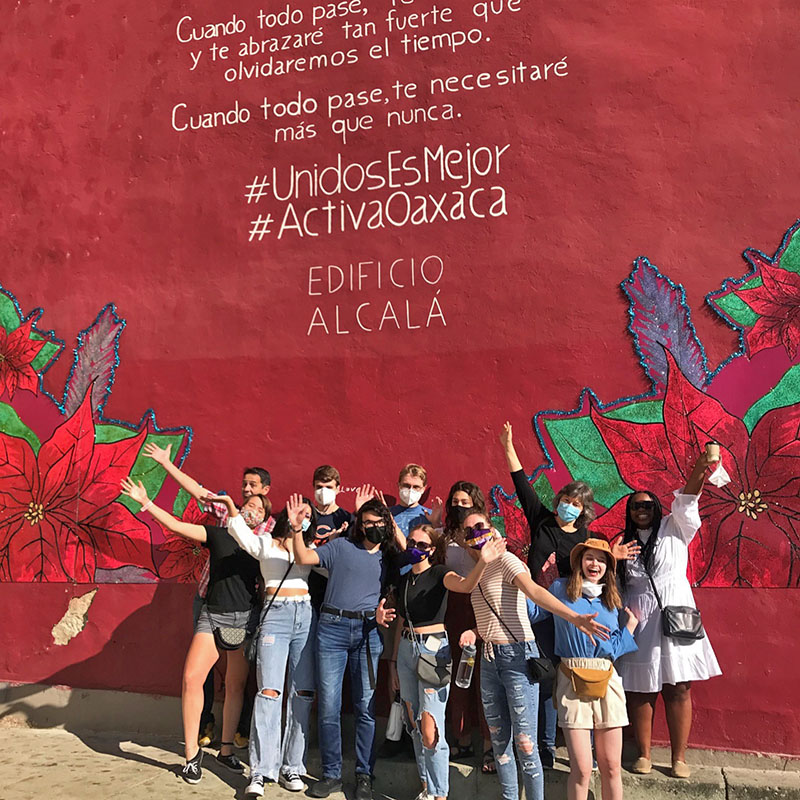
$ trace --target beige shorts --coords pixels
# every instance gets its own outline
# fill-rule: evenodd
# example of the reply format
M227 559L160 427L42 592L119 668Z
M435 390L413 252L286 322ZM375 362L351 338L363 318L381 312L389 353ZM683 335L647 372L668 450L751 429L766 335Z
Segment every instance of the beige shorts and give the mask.
M556 680L556 703L559 727L573 729L614 728L627 726L629 722L626 707L626 700L621 679L615 669L609 681L605 697L597 699L582 699L575 694L570 679L558 668ZM567 666L582 668L607 669L608 661L604 659L594 659L572 658L563 660Z

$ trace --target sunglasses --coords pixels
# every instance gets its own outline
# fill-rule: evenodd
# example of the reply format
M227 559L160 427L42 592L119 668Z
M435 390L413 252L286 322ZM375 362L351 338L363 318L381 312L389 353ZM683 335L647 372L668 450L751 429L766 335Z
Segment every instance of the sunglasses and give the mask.
M631 506L632 510L650 510L654 509L655 505L654 501L648 500L650 501L636 501L632 502Z
M430 543L426 542L417 541L412 539L407 540L407 547L414 547L418 549L422 549L427 550L433 549L434 545Z
M476 538L485 536L491 534L491 529L483 524L478 524L473 526L467 526L465 529L466 538Z

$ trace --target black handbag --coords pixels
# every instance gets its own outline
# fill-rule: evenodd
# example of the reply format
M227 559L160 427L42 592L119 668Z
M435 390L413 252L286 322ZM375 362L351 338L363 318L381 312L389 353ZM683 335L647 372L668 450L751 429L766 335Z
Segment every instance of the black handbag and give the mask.
M549 658L540 656L538 657L532 657L527 659L527 667L530 680L534 683L545 682L554 680L556 675L556 667ZM503 620L485 596L482 587L478 584L479 591L485 603L515 642L520 642Z
M253 635L249 637L245 645L244 654L246 659L251 663L255 663L257 659L258 643L262 626L266 615L272 606L282 586L293 566L294 562L290 559L289 564L275 592L271 595L268 603L262 612L259 623Z
M653 590L659 608L661 612L662 630L663 635L680 641L689 642L705 638L705 634L700 613L696 608L685 606L663 606L652 576L643 561L644 568Z
M432 661L420 652L418 656L417 669L417 675L420 681L436 688L441 688L450 684L452 671L452 658L445 659L441 657L438 652ZM405 617L414 640L418 642L418 636L415 632L410 617ZM405 583L404 600L406 614L408 614L407 596L409 578Z
M229 651L238 649L243 646L247 633L246 628L242 628L227 626L215 626L212 618L206 605L205 611L208 617L215 643L218 649Z

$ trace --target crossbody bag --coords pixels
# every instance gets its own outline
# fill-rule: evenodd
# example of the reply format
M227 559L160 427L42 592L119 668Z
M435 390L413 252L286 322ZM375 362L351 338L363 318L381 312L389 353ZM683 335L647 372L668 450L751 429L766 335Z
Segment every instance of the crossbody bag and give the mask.
M452 658L446 659L440 658L438 652L432 661L420 652L418 652L417 675L420 680L436 688L441 688L450 684L452 669ZM410 578L407 578L404 590L404 603L406 614L406 620L414 641L419 644L419 636L415 631L408 613L408 585Z
M705 634L700 613L696 608L687 606L664 606L655 585L654 580L644 560L643 565L653 590L659 608L661 612L662 632L665 636L685 642L695 641L705 638Z
M253 663L257 660L258 645L261 629L267 614L272 606L281 588L289 573L294 565L294 561L290 559L289 564L275 591L271 596L269 601L262 613L256 630L252 637L250 637L245 646L244 655L249 662Z
M526 659L528 672L531 681L537 683L554 679L556 674L555 667L549 658L540 656ZM485 603L515 642L520 642L517 638L487 599L479 583L478 588Z

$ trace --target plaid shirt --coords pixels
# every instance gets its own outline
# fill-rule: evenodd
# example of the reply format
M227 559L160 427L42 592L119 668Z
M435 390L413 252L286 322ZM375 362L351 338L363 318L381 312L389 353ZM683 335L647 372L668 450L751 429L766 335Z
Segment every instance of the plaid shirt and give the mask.
M202 505L206 510L217 518L220 527L225 527L227 523L229 515L228 509L225 504L218 502ZM208 587L210 572L210 558L205 563L198 585L197 592L200 597L205 598ZM275 525L275 519L269 516L252 531L257 535L262 535L266 533L271 533Z

